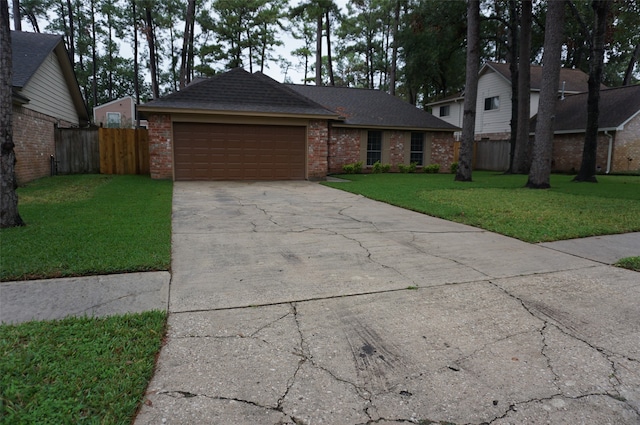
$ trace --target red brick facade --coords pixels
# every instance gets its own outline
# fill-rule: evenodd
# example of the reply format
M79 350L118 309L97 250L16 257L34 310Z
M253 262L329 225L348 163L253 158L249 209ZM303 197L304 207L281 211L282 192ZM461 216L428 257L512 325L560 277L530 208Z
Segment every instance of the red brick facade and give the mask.
M440 165L439 173L449 173L451 165L454 161L454 145L455 141L452 133L448 132L432 132L431 155L431 163Z
M616 132L615 137L615 145L613 154L612 171L620 172L633 171L640 171L640 115L638 115L624 125L624 130Z
M389 143L389 160L393 171L397 171L400 164L404 164L408 162L407 155L405 155L405 148L410 149L411 134L409 132L394 130L386 132L387 139Z
M168 114L154 114L149 116L148 120L149 126L149 148L150 174L153 179L173 179L172 128L171 116Z
M12 118L14 147L17 162L15 168L17 183L21 185L36 179L49 176L51 172L50 156L55 154L55 130L57 125L61 128L71 127L71 123L60 121L50 116L21 107L14 106Z
M310 180L318 180L326 178L328 166L328 149L329 127L327 121L319 120L311 120L308 125L307 130L307 149L308 153L307 166L307 178Z
M328 173L341 173L343 165L355 163L360 161L360 157L361 137L362 131L359 129L344 128L338 127L339 128L332 127L330 137L328 150L329 154L329 162Z
M552 172L576 173L580 169L584 144L584 133L578 133L576 134L569 134L555 135L553 145ZM598 133L597 161L596 163L602 172L606 172L609 140L603 133Z

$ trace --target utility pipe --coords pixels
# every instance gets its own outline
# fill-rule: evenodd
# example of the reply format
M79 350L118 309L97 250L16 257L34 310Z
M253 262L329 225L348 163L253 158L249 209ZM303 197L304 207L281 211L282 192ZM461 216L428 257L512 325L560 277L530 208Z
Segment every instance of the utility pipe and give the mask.
M611 170L612 153L613 143L613 135L609 134L608 130L604 131L605 136L607 136L609 140L608 148L608 152L607 165L606 174L609 174Z

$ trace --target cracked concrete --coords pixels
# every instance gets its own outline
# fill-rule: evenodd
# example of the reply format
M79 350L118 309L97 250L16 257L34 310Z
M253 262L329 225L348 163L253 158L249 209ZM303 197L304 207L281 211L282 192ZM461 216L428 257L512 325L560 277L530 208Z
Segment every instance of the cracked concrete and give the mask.
M61 319L68 316L101 316L153 310L167 310L167 302L169 295L170 272L148 272L140 273L121 274L12 282L0 283L0 322L17 323L35 320L48 320Z
M532 245L467 226L436 219L307 182L259 183L175 183L174 194L172 275L168 334L136 424L429 424L438 423L461 424L640 424L640 275L538 245Z

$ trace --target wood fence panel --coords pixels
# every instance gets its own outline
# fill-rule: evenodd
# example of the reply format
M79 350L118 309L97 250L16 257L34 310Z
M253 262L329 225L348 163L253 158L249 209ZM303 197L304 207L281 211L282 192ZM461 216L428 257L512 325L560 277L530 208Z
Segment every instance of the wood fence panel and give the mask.
M510 142L506 140L493 141L488 140L474 142L474 146L472 166L474 170L505 171L508 169L510 156ZM459 161L460 142L454 142L454 162Z
M55 137L55 159L57 167L58 174L91 174L100 172L100 160L99 137L97 129L89 128L62 128L56 130Z
M149 174L148 131L143 129L100 128L99 133L100 137L100 172L104 174Z

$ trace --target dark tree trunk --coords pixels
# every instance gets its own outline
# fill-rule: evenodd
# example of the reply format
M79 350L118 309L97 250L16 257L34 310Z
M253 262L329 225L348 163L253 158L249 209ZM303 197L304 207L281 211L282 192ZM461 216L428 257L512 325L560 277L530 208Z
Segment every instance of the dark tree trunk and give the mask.
M315 82L316 86L322 86L322 38L323 18L322 13L319 13L317 18L316 39L316 59Z
M92 89L93 107L98 105L97 75L97 49L95 13L95 0L91 0L91 21L92 43Z
M12 126L12 51L8 4L7 0L0 0L0 228L20 226L25 225L19 214L18 208L17 183L15 173L15 167L16 159L14 149Z
M511 76L511 109L510 132L510 159L507 174L513 173L513 162L519 122L518 120L519 90L519 77L518 60L519 56L518 45L519 34L518 27L518 12L516 0L509 0L509 24L510 29L509 34L509 48L508 52L509 60L509 65Z
M335 82L332 63L331 45L330 32L331 34L329 10L327 9L325 13L326 25L326 31L327 49L328 69L330 85L335 87Z
M14 29L17 31L22 31L21 22L20 1L18 0L13 0L12 3L13 15Z
M400 14L400 0L396 0L395 4L394 15L393 39L392 56L392 60L389 78L389 86L390 94L395 96L396 92L397 68L398 46L398 34Z
M74 26L73 11L71 0L67 0L67 8L69 23L69 45L67 46L71 63L75 70L75 39Z
M462 138L455 181L472 181L472 167L474 140L478 78L480 55L480 0L468 0L467 13L467 41L466 64L466 76L463 112L463 117Z
M604 63L604 52L606 24L606 19L609 6L610 0L595 0L591 3L595 13L595 30L593 34L592 48L590 61L588 86L589 90L587 104L587 125L581 165L578 175L574 179L574 181L583 182L597 182L596 174L597 160L597 141L599 113L600 83L601 85Z
M181 56L181 61L179 81L179 86L182 90L189 82L189 52L193 50L191 44L193 39L191 33L193 26L193 22L195 19L195 0L189 0L188 3L185 22L185 28Z
M530 62L532 14L532 0L523 0L522 6L519 47L518 108L518 121L515 148L513 155L513 159L512 172L518 174L528 174L530 166L531 145L529 136L530 130Z
M151 6L148 2L145 6L145 16L146 26L145 30L149 47L149 53L150 55L149 62L151 77L151 83L153 100L159 98L159 90L157 70L157 64L155 44L155 38L153 18Z
M540 189L550 188L550 179L553 143L553 127L557 97L562 48L565 1L550 1L548 5L545 26L545 33L542 78L539 104L533 149L532 163L526 187Z
M623 81L623 85L630 85L633 74L633 71L640 55L640 44L638 44L634 50L634 51L631 58L630 59Z

